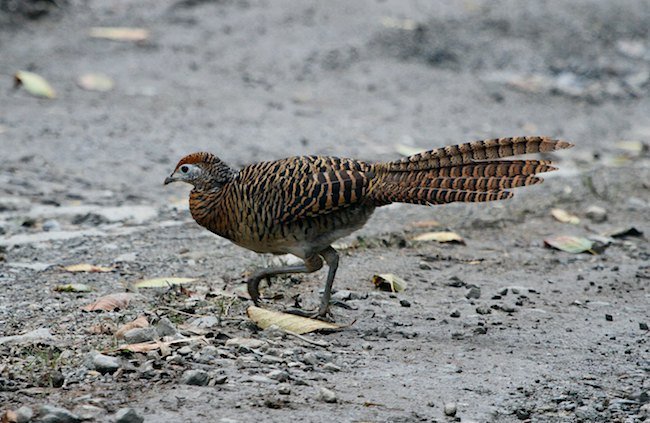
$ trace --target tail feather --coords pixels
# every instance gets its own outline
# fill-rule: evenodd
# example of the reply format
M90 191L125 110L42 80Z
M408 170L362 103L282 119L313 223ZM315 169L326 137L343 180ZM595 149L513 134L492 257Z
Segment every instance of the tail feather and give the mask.
M517 137L486 140L446 147L421 153L396 161L374 165L373 170L376 176L370 194L377 206L397 202L421 204L440 204L460 201L469 202L479 202L500 200L510 198L514 194L505 190L517 187L538 184L544 180L534 175L539 173L556 170L548 160L497 160L501 158L523 154L553 151L573 147L570 143L545 137Z

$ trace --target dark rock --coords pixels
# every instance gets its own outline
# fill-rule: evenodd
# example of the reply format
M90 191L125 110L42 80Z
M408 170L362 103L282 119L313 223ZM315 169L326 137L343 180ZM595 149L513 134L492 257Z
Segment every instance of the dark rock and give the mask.
M605 314L605 317L606 321L611 321L609 322L613 321L613 316L609 314Z
M76 423L82 421L79 417L66 409L49 405L41 406L40 413L40 417L38 421L44 423Z
M489 307L482 305L483 306L479 306L476 308L476 312L481 315L491 314L491 310Z
M193 370L188 370L184 372L181 378L181 383L188 385L203 386L208 385L209 381L209 376L207 372L203 370L195 369L191 369Z
M454 310L450 313L450 317L454 318L458 318L462 315L461 314L458 310Z
M469 289L465 295L466 299L476 299L480 298L481 292L480 287L473 285L468 287L470 288Z
M400 305L403 307L411 307L411 303L407 300L405 299L401 299L400 301Z
M115 423L141 423L145 420L143 417L139 416L133 408L122 408L116 413L115 418Z

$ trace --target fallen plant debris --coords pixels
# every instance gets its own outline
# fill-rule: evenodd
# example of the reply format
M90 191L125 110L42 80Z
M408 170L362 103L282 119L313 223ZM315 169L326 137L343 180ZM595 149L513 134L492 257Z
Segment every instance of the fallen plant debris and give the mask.
M82 293L91 292L92 288L86 284L76 283L70 283L68 284L64 284L58 285L53 289L58 292L71 292Z
M269 310L254 306L249 306L246 311L249 318L260 328L265 329L274 325L286 331L298 334L302 334L322 330L327 330L332 331L341 329L343 326L319 320L306 318L292 314L285 313Z
M142 280L135 283L134 286L136 288L161 288L190 283L196 281L196 278L167 277L168 278L157 278Z
M150 326L146 316L142 315L134 320L121 326L115 333L115 337L119 339L123 337L124 333L132 329L137 328L144 328Z
M56 92L45 78L35 73L27 71L19 71L14 74L15 87L23 86L28 93L34 96L44 98L52 99L56 98Z
M379 274L372 277L372 283L378 288L384 291L393 292L401 292L405 290L407 286L407 282L403 279L393 274Z
M544 239L545 245L552 248L563 251L576 254L579 253L588 252L592 254L598 254L593 248L594 246L594 241L583 237L561 235Z
M63 269L69 272L75 273L78 272L86 272L95 273L110 272L114 270L113 268L101 266L94 265L86 263L82 263L84 264L80 264L65 266Z
M138 42L146 41L150 36L148 29L127 27L92 27L89 32L90 37L106 39L115 41Z
M441 243L452 243L465 244L465 240L461 236L455 232L449 231L440 231L438 232L429 232L418 235L413 238L413 241L420 242L428 242L433 241Z
M551 215L558 221L563 223L567 223L576 225L580 223L579 217L570 213L565 210L557 208L553 208L551 211Z
M130 300L133 298L134 294L130 293L115 293L101 297L94 302L83 307L82 308L83 311L112 311L118 309L123 309L128 307Z
M109 77L103 74L95 73L88 73L80 76L77 80L77 85L81 88L87 91L107 92L113 89L114 85L114 81Z

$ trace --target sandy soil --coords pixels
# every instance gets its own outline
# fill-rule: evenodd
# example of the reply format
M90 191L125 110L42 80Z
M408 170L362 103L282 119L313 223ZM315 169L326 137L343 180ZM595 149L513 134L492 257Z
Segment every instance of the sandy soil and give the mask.
M350 421L394 422L433 421L639 422L650 419L649 393L650 251L645 235L608 236L622 228L648 233L650 209L650 5L643 1L486 1L444 2L392 1L320 2L200 0L154 1L65 1L45 14L9 13L10 1L0 2L0 206L0 412L28 406L44 421L115 421L117 411L129 406L147 422ZM470 140L523 134L549 135L572 141L576 148L554 155L561 169L506 203L428 208L398 205L380 209L362 231L346 240L336 285L345 307L334 307L336 321L355 323L339 333L305 335L323 347L273 331L260 331L245 318L248 301L221 296L241 288L247 271L271 260L241 249L200 229L191 219L186 208L187 187L161 185L181 155L198 150L212 151L234 166L297 154L326 154L381 160L399 157L399 145L426 149ZM151 353L117 354L114 329L144 313L152 324L168 319L180 336L204 338ZM187 289L141 289L124 310L87 314L79 309L100 296L130 289L140 279L171 276L199 278ZM267 305L277 309L293 304L296 294L304 306L314 305L325 275L320 273L277 280L265 293L283 295ZM601 254L575 254L544 248L543 239L556 235L587 236L603 244ZM56 100L37 99L13 85L13 74L22 68L43 75L57 90ZM138 26L152 31L147 41L134 43L92 39L87 31L94 26ZM87 72L102 72L116 81L113 90L103 93L80 90L75 79ZM394 295L376 290L370 280L377 273L394 273L409 282L406 291ZM412 242L419 232L452 229L465 238L466 245ZM93 369L93 350L120 358L119 370L111 374ZM61 266L86 262L114 269L105 273L68 273ZM560 223L549 214L554 206L578 215L580 224ZM205 370L207 386L186 385L187 370ZM88 293L57 292L57 285L82 282L93 289ZM32 339L5 338L44 328L51 334ZM605 221L586 213L592 205L606 209ZM220 321L200 324L193 315L220 316ZM261 342L248 348L231 339L254 338ZM322 387L332 391L337 402L325 402ZM47 405L68 409L74 417L47 409ZM440 224L428 229L416 223L434 219Z

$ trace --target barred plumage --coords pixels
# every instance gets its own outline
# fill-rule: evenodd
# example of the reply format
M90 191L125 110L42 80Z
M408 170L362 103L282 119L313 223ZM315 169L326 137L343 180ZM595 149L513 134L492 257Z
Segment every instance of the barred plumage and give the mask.
M181 159L174 172L165 182L184 181L194 185L190 198L190 210L195 220L209 230L253 251L278 254L291 253L305 260L305 265L259 270L249 281L249 292L254 302L259 301L258 284L262 278L284 273L310 272L320 269L324 258L330 269L321 306L315 315L323 317L327 311L331 287L338 262L338 256L331 246L334 241L353 232L363 226L376 207L396 202L431 205L455 202L480 202L506 199L513 196L509 189L542 183L542 179L534 175L556 169L546 160L498 160L505 157L531 153L546 152L573 147L570 143L543 137L519 137L484 140L436 149L387 163L371 163L336 157L304 156L254 164L235 172L211 153L195 153Z

